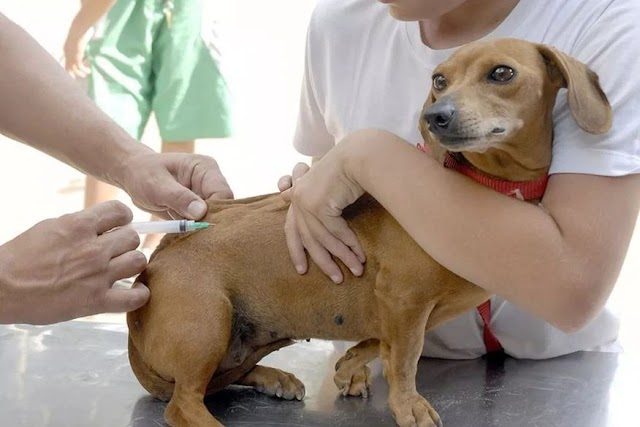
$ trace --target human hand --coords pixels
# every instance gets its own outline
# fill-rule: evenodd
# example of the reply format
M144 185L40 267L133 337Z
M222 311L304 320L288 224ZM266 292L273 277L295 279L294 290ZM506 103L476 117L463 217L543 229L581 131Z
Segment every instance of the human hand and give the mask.
M296 270L301 274L306 273L308 266L304 246L296 224L296 215L293 206L289 206L285 222L285 233L290 256L295 265ZM287 191L292 188L296 181L309 171L309 165L301 162L295 165L291 175L286 175L280 178L278 182L278 187L284 200L291 202L291 191Z
M217 163L213 158L202 155L178 153L164 153L160 154L149 151L144 151L130 157L121 167L116 170L112 180L130 195L135 205L144 210L163 218L178 217L197 220L203 218L208 208L203 199L228 199L233 198L233 194Z
M278 188L282 196L285 200L290 201L290 192L286 191L293 187L295 182L307 173L310 168L306 163L300 162L295 165L291 175L285 175L280 178L278 182Z
M140 241L136 232L126 227L107 232L114 228L128 224L132 218L131 210L121 203L113 201L100 204L86 210L43 221L0 247L0 323L49 324L98 313L132 311L144 305L149 297L149 290L140 283L130 289L113 289L111 285L118 280L136 275L146 267L146 257L136 249Z
M86 48L89 38L89 33L79 34L72 28L69 32L63 48L64 54L64 65L65 69L70 76L76 79L79 78L86 78L90 73L89 64L85 57Z
M284 177L278 182L284 198L292 201L287 217L285 231L289 252L297 271L302 274L307 271L308 266L305 249L318 267L336 283L343 282L343 275L332 255L340 260L356 275L362 275L365 255L356 236L341 215L343 209L357 200L363 193L362 188L345 174L341 156L343 152L339 145L327 154L310 169L299 164L295 168L291 178Z

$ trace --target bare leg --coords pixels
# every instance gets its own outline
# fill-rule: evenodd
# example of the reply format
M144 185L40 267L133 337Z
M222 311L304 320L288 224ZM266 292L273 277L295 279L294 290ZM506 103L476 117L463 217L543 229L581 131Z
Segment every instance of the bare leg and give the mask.
M120 190L116 187L98 180L88 175L85 182L85 197L84 204L85 208L89 208L99 203L111 200L118 199L119 192Z
M161 153L185 153L190 154L194 153L195 149L195 141L163 141L161 147Z
M195 141L185 141L181 142L175 141L171 142L167 141L163 141L161 147L161 153L185 153L192 154L195 150ZM142 244L142 248L152 250L156 248L162 238L162 234L148 234L145 238ZM158 220L159 218L152 216L150 220Z

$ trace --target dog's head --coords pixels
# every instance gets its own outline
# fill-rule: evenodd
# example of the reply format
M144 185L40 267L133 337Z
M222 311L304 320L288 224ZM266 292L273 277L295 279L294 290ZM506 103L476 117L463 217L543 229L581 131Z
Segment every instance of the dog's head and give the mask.
M436 154L445 151L460 153L476 167L491 175L512 181L531 179L547 172L551 159L551 145L553 134L552 112L558 90L566 87L570 110L578 125L587 132L595 134L605 133L612 125L612 111L606 96L600 87L597 75L582 63L550 47L514 39L501 39L492 41L474 42L456 51L448 60L437 67L433 73L431 92L421 114L420 129L426 143Z

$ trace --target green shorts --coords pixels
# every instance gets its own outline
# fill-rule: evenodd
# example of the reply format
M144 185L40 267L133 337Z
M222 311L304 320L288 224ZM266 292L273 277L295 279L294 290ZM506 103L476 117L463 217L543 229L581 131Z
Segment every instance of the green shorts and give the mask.
M118 0L102 22L88 46L87 55L91 65L91 72L88 83L90 96L96 104L136 139L140 139L151 112L155 114L162 141L185 141L200 138L220 138L229 136L231 132L229 96L227 83L222 75L218 56L214 46L207 46L202 36L208 31L202 9L202 0L176 1L157 0Z

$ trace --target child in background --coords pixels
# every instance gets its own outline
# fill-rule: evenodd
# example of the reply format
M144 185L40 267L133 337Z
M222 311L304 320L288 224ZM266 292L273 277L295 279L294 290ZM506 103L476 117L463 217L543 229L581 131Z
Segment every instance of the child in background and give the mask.
M66 70L75 78L88 78L88 94L100 108L137 140L141 138L151 112L155 114L162 142L161 152L194 153L196 138L222 138L230 136L230 109L227 83L222 73L214 22L203 0L81 0L81 7L71 24L64 48ZM117 197L117 189L87 176L85 195L85 208ZM147 236L142 249L152 249L157 243L160 236Z

